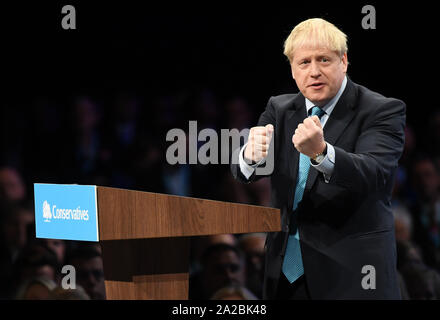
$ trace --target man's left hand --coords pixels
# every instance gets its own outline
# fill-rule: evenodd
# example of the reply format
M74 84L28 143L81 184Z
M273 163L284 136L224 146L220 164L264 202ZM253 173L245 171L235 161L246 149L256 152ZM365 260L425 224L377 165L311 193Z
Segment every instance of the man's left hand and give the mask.
M324 152L326 145L323 134L323 129L319 119L316 115L311 117L306 118L301 124L299 124L292 138L292 141L295 147L299 152L304 154L313 159L317 154Z

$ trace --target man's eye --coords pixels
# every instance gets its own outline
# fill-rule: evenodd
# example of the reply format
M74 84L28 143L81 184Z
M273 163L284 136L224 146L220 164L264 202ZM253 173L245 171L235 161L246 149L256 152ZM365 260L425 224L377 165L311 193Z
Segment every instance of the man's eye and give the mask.
M330 60L326 58L322 58L321 61L324 62L329 62Z

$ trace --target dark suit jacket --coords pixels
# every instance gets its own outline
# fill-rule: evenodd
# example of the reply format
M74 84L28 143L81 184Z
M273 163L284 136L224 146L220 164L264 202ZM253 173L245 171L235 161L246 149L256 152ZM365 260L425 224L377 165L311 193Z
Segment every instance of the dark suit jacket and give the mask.
M335 167L329 183L325 183L323 175L311 166L303 198L296 211L306 280L312 299L400 299L396 270L396 254L393 217L390 207L390 201L396 167L402 152L404 143L405 105L402 101L385 97L353 82L349 78L346 87L324 128L324 139L335 147ZM272 206L281 210L282 231L268 234L266 242L266 259L264 297L269 300L275 297L288 236L298 169L299 153L294 147L291 140L295 129L306 117L305 97L300 93L271 97L258 122L258 126L274 124L274 170L270 176ZM376 289L365 290L362 286L362 278L374 275L370 272L361 273L364 265L374 266ZM237 163L230 167L235 178L246 183L262 177L253 175L247 180L242 174Z

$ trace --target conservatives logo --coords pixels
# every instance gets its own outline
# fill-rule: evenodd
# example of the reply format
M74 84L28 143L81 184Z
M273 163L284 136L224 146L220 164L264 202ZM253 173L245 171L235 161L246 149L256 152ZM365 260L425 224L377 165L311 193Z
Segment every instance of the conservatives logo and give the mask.
M44 222L49 222L53 219L72 220L70 221L79 220L88 221L89 217L88 210L82 210L79 206L74 209L60 209L53 205L52 208L48 202L44 200L43 205L43 214Z
M50 206L48 202L46 201L44 201L43 206L43 214L44 222L50 222L50 220L52 217Z

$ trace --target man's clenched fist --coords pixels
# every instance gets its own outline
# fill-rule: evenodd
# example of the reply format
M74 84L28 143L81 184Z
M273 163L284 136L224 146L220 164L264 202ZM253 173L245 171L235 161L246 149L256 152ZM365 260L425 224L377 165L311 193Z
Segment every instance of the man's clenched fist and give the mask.
M307 118L302 122L304 123L299 124L292 138L292 141L295 147L299 152L304 154L311 158L313 158L318 154L324 151L326 146L323 135L323 130L319 119L316 115L311 117Z
M248 143L245 149L244 154L244 158L247 163L254 162L256 163L263 159L267 156L269 147L272 137L274 128L272 124L269 124L265 126L252 127L249 132Z

